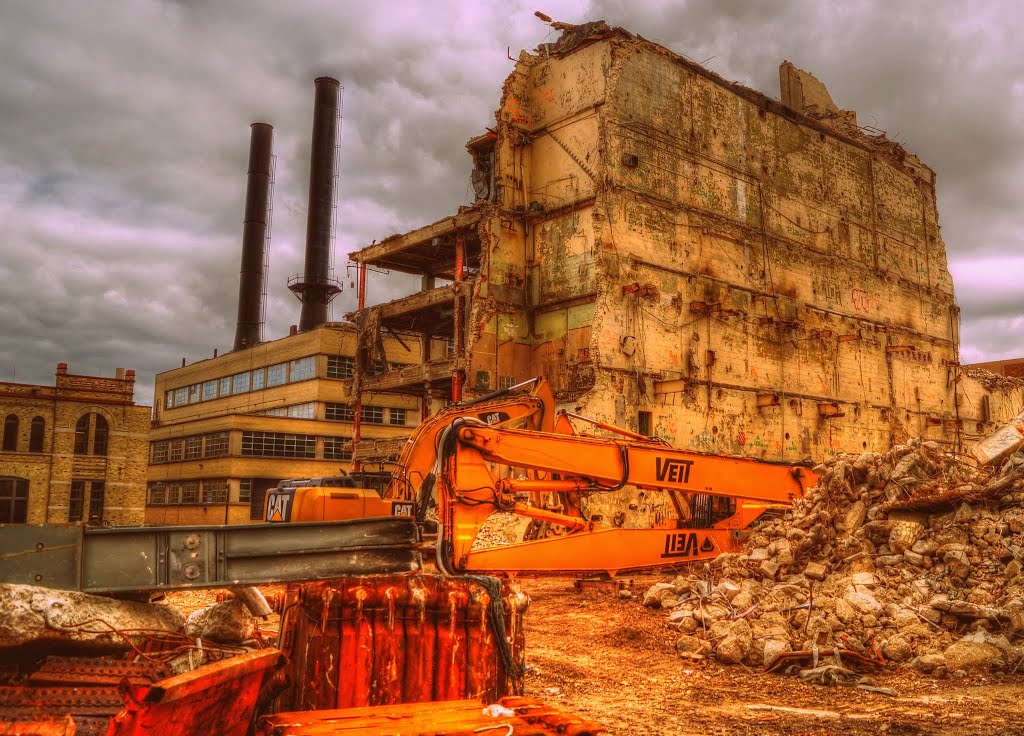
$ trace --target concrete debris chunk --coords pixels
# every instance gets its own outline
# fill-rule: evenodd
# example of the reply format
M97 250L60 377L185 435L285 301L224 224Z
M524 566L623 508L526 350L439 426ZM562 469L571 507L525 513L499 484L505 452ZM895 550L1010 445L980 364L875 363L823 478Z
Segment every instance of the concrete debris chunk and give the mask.
M991 465L1000 464L1024 444L1024 413L1022 413L993 433L976 443L971 450L972 455L983 465Z
M239 599L234 599L219 603L216 603L193 612L185 621L185 633L190 637L226 644L238 644L255 638L258 631L258 620L249 611L245 603Z
M120 600L81 593L20 584L0 584L0 661L4 660L4 651L29 646L42 650L75 656L93 656L124 651L144 643L146 637L131 632L151 634L180 632L185 620L178 610L169 606Z
M1002 463L978 466L972 459L948 453L940 443L911 440L884 453L842 454L819 466L821 481L785 515L759 523L741 553L721 556L698 573L676 577L674 589L696 591L699 583L708 591L679 598L672 612L671 627L687 635L685 647L694 657L713 656L723 663L762 667L786 652L847 650L882 665L888 662L934 676L994 669L1007 671L1024 665L1024 449L1004 456ZM693 640L703 640L709 647L703 651ZM653 586L647 596L657 601Z

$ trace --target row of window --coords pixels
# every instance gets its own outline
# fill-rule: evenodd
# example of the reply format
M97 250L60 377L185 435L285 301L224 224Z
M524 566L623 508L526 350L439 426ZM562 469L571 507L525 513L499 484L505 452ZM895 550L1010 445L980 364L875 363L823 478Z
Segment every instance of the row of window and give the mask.
M228 503L230 499L230 487L228 479L209 479L205 480L190 480L150 482L147 487L147 505L154 506L185 505L207 505ZM254 479L240 479L237 502L250 504L250 519L254 520L263 519L263 506L265 498L265 490L253 495Z
M244 431L242 435L242 456L259 457L280 457L298 459L316 459L318 435L252 431ZM346 461L351 460L351 437L323 436L323 459Z
M227 479L205 479L201 480L167 481L151 482L148 485L148 505L199 505L227 503L229 498L229 488Z
M108 451L109 435L109 426L105 417L97 413L89 413L80 417L76 424L74 438L74 454L106 456ZM5 417L1 450L11 452L17 452L20 426L20 418L14 414L10 414ZM40 453L44 451L45 419L37 415L31 422L28 451L32 453Z
M364 405L362 411L362 422L372 424L389 424L393 426L406 426L408 419L407 408L389 408L373 405ZM259 412L260 415L298 418L315 419L315 404L311 402L275 408ZM354 418L354 410L350 404L332 403L328 402L325 407L325 419L329 421L337 421L352 422Z
M229 456L229 436L227 431L176 439L151 442L150 448L150 464L160 464ZM280 457L306 459L317 458L317 435L253 431L242 432L241 456L254 457ZM351 437L323 436L323 459L351 461Z
M326 377L334 379L344 379L353 378L355 371L355 358L351 356L337 355L328 356ZM380 361L374 361L367 371L369 376L377 376L386 372L389 368L393 370L412 364L391 361L388 365Z
M101 522L103 518L105 493L105 482L98 480L87 481L83 480L72 480L69 499L68 522L82 521L87 519L91 522Z
M229 456L229 435L227 431L203 435L196 435L177 439L157 441L150 443L150 463L153 464Z
M305 403L273 408L257 413L261 415L296 418L315 419L315 404L312 402Z
M18 452L18 438L20 426L20 418L14 414L10 414L5 418L2 445L2 451ZM44 452L45 418L37 416L32 419L30 433L28 452Z
M78 522L87 520L91 523L102 523L104 516L105 490L105 480L71 480L68 508L68 522ZM29 479L6 476L0 478L0 523L26 523L28 515Z
M218 378L165 391L164 406L168 409L255 391L314 378L316 374L316 356L309 356L294 360Z
M371 424L389 424L395 426L405 426L408 418L407 410L403 408L390 408L374 405L362 405L361 422ZM354 421L354 409L350 404L326 403L325 420L350 422ZM385 422L385 412L387 412L387 422Z

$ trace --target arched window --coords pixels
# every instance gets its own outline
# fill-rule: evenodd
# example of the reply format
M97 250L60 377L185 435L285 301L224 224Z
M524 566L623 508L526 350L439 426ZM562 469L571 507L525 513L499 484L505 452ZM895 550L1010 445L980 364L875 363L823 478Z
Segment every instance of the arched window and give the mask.
M44 450L45 419L41 416L37 416L32 419L29 446L29 452L42 453Z
M74 454L79 455L86 455L90 454L103 456L107 455L108 450L109 428L108 422L103 415L94 412L82 416L77 422L75 431Z
M2 447L3 451L17 452L17 447L19 424L19 417L14 414L10 414L5 418Z
M76 424L74 446L74 455L80 455L88 454L89 439L90 431L90 420L93 414L86 414L81 417Z

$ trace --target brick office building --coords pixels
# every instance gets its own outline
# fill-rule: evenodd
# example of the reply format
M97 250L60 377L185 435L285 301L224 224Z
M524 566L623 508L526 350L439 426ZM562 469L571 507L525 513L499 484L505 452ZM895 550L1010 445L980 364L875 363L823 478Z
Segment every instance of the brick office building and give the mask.
M59 362L54 387L0 381L0 417L4 423L0 451L0 523L58 523L86 521L93 517L99 522L116 525L137 524L143 522L150 408L134 404L134 371L119 369L113 378L69 374L67 364Z

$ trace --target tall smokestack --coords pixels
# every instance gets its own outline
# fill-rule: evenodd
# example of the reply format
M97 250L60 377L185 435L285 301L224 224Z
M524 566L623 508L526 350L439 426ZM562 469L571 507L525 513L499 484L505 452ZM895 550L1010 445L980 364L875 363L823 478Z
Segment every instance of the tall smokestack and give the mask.
M234 351L253 346L261 342L262 304L264 285L265 247L269 204L273 127L265 123L252 123L247 186L243 231L238 307Z
M324 324L328 317L328 304L340 290L338 282L329 277L331 236L339 105L339 81L329 77L320 77L315 80L315 102L310 173L309 199L304 274L289 284L289 288L297 295L302 303L299 331L306 331Z

